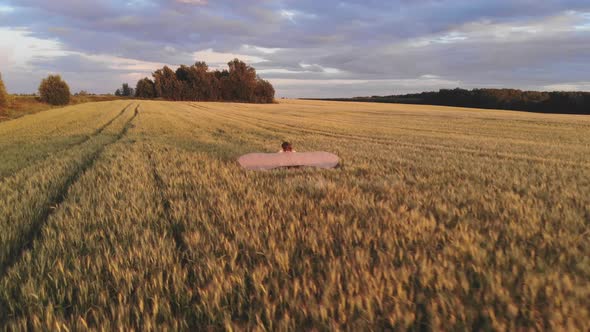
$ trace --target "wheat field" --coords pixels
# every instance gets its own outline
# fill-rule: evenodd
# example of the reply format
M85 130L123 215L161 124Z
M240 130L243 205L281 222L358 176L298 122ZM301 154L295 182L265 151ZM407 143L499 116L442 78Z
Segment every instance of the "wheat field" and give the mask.
M12 330L364 330L589 330L590 322L590 117L425 106L284 100L270 105L144 101L128 100L85 104L47 111L0 123L0 327ZM332 170L296 169L250 172L241 170L235 160L247 152L276 152L284 140L291 141L297 151L331 151L341 156L341 167Z

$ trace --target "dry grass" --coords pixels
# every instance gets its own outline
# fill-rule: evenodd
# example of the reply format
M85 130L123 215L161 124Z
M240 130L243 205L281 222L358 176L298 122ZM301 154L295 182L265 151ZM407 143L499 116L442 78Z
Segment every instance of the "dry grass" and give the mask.
M4 177L0 183L0 228L1 240L0 323L11 329L61 329L227 329L282 330L305 329L516 330L588 330L590 311L590 119L582 116L547 115L420 106L291 101L270 105L199 103L135 102L131 105L122 101L58 109L0 124L0 168ZM340 154L344 165L336 170L303 169L245 173L234 160L244 152L277 150L282 140L290 140L299 151L324 150Z
M35 114L44 111L57 108L62 106L53 106L49 104L41 102L38 97L29 95L10 95L8 100L9 100L8 106L4 109L0 109L0 122L18 118L26 115ZM70 105L76 105L91 102L111 101L124 99L123 98L109 95L82 95L78 96L71 96L70 101Z

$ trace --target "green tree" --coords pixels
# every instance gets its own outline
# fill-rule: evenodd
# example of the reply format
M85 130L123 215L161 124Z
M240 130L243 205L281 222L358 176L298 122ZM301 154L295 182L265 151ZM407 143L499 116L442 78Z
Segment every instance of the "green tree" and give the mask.
M257 76L254 68L236 58L228 63L229 69L229 84L225 87L229 89L228 94L229 100L234 101L250 102L254 101L254 91L256 87L256 82Z
M175 72L167 66L163 67L165 68L160 69L153 73L155 87L157 95L165 99L170 100L181 100L182 87L176 76Z
M139 80L137 83L135 91L135 97L140 98L145 98L147 99L156 98L156 94L154 82L150 80L150 79L146 77L146 78Z
M256 84L254 95L254 103L273 103L274 101L275 92L274 88L271 83L258 77Z
M122 88L121 90L122 96L129 97L133 95L133 90L129 85L128 83L124 83L123 85L122 83Z
M8 94L7 94L5 86L3 82L1 74L0 75L0 108L3 108L7 106L8 102Z
M54 105L65 105L69 103L70 99L70 91L69 87L66 82L62 80L61 76L57 75L50 75L45 79L43 79L39 87L39 91L40 97L42 101Z
M153 82L146 78L138 82L136 97L151 98L152 83L155 96L168 100L213 101L232 101L266 103L274 102L274 89L270 83L257 77L255 69L237 58L228 63L229 70L220 70L210 71L205 62L198 62L191 66L182 65L175 71L166 66L153 72Z
M134 95L134 91L127 83L123 83L121 88L119 88L115 91L115 95L118 96L129 97Z
M185 65L181 65L176 71L175 73L178 86L176 88L180 99L175 100L195 100L194 91L191 87L193 79L191 72L191 68Z
M189 67L185 66L181 66L176 72L177 79L182 83L183 95L183 100L207 101L216 100L216 94L213 90L217 87L214 81L214 74L208 71L208 66L203 62L198 62Z

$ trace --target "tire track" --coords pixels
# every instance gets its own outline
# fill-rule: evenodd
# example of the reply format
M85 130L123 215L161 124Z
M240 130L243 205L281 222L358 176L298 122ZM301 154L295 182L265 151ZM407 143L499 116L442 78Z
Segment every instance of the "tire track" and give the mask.
M122 116L127 109L132 105L135 103L131 102L121 110L121 112L112 119L98 129L90 136L88 138L86 141L93 137L98 135L101 133L109 126L118 118ZM139 107L139 103L136 107L136 111ZM81 144L82 143L78 143L77 145Z
M157 168L157 163L153 155L153 151L146 148L146 154L152 170L152 176L156 185L156 189L159 193L159 202L163 208L161 218L169 224L172 237L175 243L176 250L179 254L181 267L186 271L188 280L195 280L195 272L190 266L195 264L188 257L190 251L189 247L183 239L186 229L185 225L176 221L172 213L171 203L166 194L166 190L167 186L164 180L160 175ZM189 303L194 304L198 302L198 295L193 294ZM198 330L198 326L190 326L189 330ZM196 321L195 317L189 321L194 322Z
M120 141L127 133L132 126L132 122L138 115L139 103L135 109L135 113L125 124L123 128L115 137L112 141L101 146L90 155L83 159L82 163L77 167L77 171L69 176L62 187L58 189L57 193L43 209L41 214L32 224L31 228L24 235L25 240L19 246L9 249L9 258L0 269L0 279L3 279L8 272L21 258L24 253L32 248L33 244L41 238L41 232L43 227L51 216L68 197L69 188L78 181L81 176L92 167L102 154L107 147ZM119 115L109 122L110 125L128 109L129 104ZM104 126L97 135L104 131L108 126Z
M147 149L146 152L152 171L152 176L156 184L156 188L160 194L160 202L163 207L163 213L162 218L170 222L172 233L177 249L180 251L182 264L184 265L189 263L185 253L188 252L188 247L181 237L184 232L184 226L177 223L173 222L173 218L170 200L166 198L165 192L167 187L163 179L158 172L156 162L152 151Z
M22 172L26 172L28 170L37 166L49 158L53 154L57 154L69 149L74 148L83 144L87 142L91 139L99 135L108 127L115 121L123 115L128 108L134 104L133 102L126 106L113 118L90 134L85 136L83 139L75 143L69 144L66 146L51 153L48 153L42 156L31 164L9 175L3 176L5 177L0 176L0 186L4 180L16 175Z

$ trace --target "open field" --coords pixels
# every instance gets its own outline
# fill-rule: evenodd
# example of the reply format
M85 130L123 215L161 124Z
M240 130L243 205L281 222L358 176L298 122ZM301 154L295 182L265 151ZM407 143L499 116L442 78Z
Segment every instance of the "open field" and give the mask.
M0 108L0 122L18 118L26 115L33 114L55 108L59 108L59 106L54 106L40 101L37 96L27 95L10 95L8 99L8 106L5 108ZM74 95L76 96L71 96L70 105L74 105L92 102L110 101L123 99L124 98L110 95Z
M382 330L388 328L419 330L514 330L520 328L586 330L590 329L590 117L537 114L410 105L291 101L268 105L119 100L55 109L0 123L0 328L87 329L246 329L269 330L318 329ZM277 152L283 140L291 141L297 151L331 151L342 157L342 167L332 170L297 169L262 172L243 172L234 161L241 154L257 151Z

